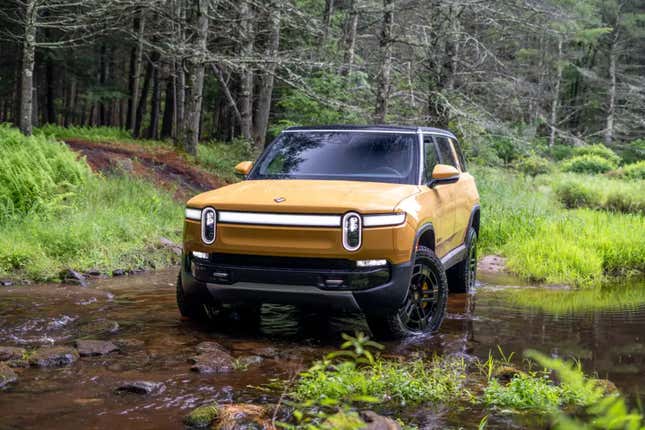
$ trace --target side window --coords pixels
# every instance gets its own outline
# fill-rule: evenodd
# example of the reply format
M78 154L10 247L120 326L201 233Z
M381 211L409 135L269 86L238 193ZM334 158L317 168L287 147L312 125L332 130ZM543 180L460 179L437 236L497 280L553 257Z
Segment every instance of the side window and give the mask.
M452 144L458 160L462 172L466 172L467 170L465 159L461 150L460 145L456 140L452 139L451 140Z
M442 164L449 165L459 169L459 166L455 157L450 139L442 136L435 136L439 152L439 159Z
M427 183L431 178L432 172L435 166L438 162L436 147L432 137L430 136L424 136L424 172L425 170L424 178Z

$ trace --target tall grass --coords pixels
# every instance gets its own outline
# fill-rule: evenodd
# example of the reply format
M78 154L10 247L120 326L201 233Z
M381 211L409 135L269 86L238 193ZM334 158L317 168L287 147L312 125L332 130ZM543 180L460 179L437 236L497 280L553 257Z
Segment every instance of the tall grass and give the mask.
M571 284L585 287L600 284L610 276L645 273L645 217L638 215L603 212L586 209L568 210L562 209L552 192L550 186L541 179L534 179L490 169L478 168L475 172L481 196L482 212L481 244L485 252L501 253L508 257L508 266L511 271L529 280L558 284Z
M41 280L56 279L62 269L70 268L83 271L92 268L104 271L120 268L150 267L168 264L173 257L169 252L155 246L162 236L176 241L180 239L182 215L180 205L174 201L170 194L156 189L153 184L131 178L116 176L102 177L92 175L85 161L80 159L65 146L43 136L26 138L14 130L2 127L0 131L0 163L9 169L0 169L0 193L3 197L3 208L12 210L0 219L0 275Z
M34 133L61 140L70 139L81 139L90 141L107 142L128 142L133 140L132 134L128 131L120 128L112 127L96 127L74 126L64 127L57 125L48 124L37 128Z

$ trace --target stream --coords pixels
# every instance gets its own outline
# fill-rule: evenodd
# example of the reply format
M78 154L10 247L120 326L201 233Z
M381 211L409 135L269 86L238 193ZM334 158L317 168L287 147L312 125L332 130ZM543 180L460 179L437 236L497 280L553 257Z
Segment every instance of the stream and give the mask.
M359 315L334 316L313 314L286 306L263 306L260 326L246 327L232 320L223 327L203 325L181 319L175 306L176 269L95 281L88 287L51 284L0 288L0 346L16 346L31 350L46 345L73 345L75 340L85 338L111 340L120 350L104 356L82 357L71 366L48 368L17 368L18 381L0 389L0 429L136 428L145 429L183 428L181 418L194 407L210 402L237 402L276 403L276 396L256 388L274 378L288 379L325 353L336 349L341 342L341 332L368 331L365 323ZM498 344L505 354L533 349L566 358L579 357L585 371L613 381L630 399L645 398L645 301L637 298L614 309L581 305L578 296L573 296L569 310L561 304L578 292L552 291L546 288L499 286L504 284L519 285L517 281L490 275L479 280L481 285L474 295L450 295L447 317L438 335L385 344L385 354L408 356L416 351L458 354L486 359L491 351L498 355ZM215 341L242 361L253 363L247 368L221 374L192 373L188 361L199 342ZM476 427L484 412L473 410L441 411L420 411L433 417L416 419L429 424L427 428ZM156 393L141 395L114 391L124 382L140 380L162 383ZM558 296L546 305L521 305L507 297L521 293L518 288L529 288L536 297ZM491 428L518 427L505 419L491 420Z

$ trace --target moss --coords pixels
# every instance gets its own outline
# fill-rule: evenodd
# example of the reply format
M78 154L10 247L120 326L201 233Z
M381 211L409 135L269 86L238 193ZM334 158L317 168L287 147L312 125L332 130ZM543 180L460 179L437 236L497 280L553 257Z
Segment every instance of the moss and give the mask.
M193 427L200 428L209 426L218 417L219 413L219 409L217 405L213 404L214 405L207 405L201 406L195 409L185 416L183 420L184 424L188 426Z

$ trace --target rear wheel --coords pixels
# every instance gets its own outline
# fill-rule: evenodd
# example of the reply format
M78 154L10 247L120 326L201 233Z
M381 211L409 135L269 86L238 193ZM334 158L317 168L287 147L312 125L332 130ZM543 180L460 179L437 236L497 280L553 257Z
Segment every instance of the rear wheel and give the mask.
M368 323L373 334L378 338L399 338L433 332L439 329L445 315L448 291L446 275L441 262L431 249L419 246L416 253L414 265L406 297L401 307L393 312L382 314L375 314L367 315Z
M466 240L467 253L465 259L447 271L447 275L450 292L461 293L468 293L475 288L477 264L477 232L471 227L468 232Z

